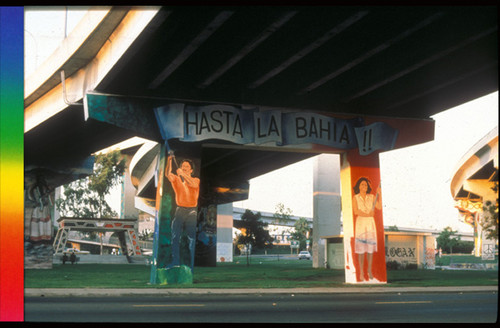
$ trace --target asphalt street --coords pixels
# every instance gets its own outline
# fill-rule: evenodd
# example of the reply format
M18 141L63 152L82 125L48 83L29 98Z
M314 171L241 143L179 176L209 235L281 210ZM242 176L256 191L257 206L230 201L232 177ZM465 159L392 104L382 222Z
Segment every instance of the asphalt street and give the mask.
M25 321L30 322L265 322L283 323L304 322L400 322L445 323L449 322L488 323L496 322L498 302L497 295L498 287L487 287L448 288L397 288L383 287L318 289L314 288L302 289L233 289L215 290L189 289L109 290L28 290L25 299Z

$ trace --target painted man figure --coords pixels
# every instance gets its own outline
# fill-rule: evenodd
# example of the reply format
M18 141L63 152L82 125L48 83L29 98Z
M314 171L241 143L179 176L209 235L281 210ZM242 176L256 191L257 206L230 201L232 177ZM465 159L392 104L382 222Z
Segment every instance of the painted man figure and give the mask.
M184 230L188 236L190 257L191 261L190 266L193 270L194 262L194 252L196 237L197 213L197 209L200 184L200 179L192 176L194 169L192 161L185 159L181 162L175 174L172 171L172 161L175 157L172 154L168 156L167 168L165 174L172 186L175 193L175 198L177 207L172 222L172 251L173 257L172 266L180 266L180 239Z

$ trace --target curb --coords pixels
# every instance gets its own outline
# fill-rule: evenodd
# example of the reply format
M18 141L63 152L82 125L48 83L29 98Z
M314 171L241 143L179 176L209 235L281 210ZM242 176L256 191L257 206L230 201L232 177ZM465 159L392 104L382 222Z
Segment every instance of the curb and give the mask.
M481 292L490 291L496 293L498 292L498 286L461 286L441 287L436 287L349 287L327 288L281 288L259 289L249 288L223 289L183 288L156 288L134 289L83 288L25 288L25 297L60 297L111 296L128 296L132 295L151 296L188 295L214 295L269 294L334 294L357 293L415 293L419 292L432 293L448 293Z

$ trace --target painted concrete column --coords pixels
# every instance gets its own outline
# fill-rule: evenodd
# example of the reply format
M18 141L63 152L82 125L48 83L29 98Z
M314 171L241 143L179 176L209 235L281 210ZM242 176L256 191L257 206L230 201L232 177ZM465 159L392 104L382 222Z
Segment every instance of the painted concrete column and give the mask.
M217 262L233 262L233 238L232 234L233 222L233 205L231 202L226 204L222 204L217 206L217 257L216 255Z
M135 206L135 197L136 189L132 183L131 176L130 172L128 168L130 165L131 160L131 156L125 155L126 163L127 168L124 173L121 188L121 194L120 218L124 219L128 219L133 218L138 219L139 215L139 210ZM138 225L136 222L136 229L138 229Z
M315 158L313 166L313 235L312 246L313 268L325 267L326 257L326 240L320 238L321 236L334 235L340 235L341 231L341 208L340 185L339 173L340 171L340 162L339 155L333 154L321 154Z
M156 215L153 249L153 262L151 266L151 273L150 280L152 284L191 284L193 277L194 257L196 238L196 230L198 214L199 180L199 163L200 153L186 151L189 149L176 150L175 154L168 149L167 144L162 144L159 156L158 179L156 202Z
M434 270L435 268L435 238L430 236L423 236L423 241L424 257L423 268L427 269L431 269Z
M475 209L474 218L474 226L475 244L474 255L478 257L480 256L484 257L483 252L486 248L486 253L494 251L495 241L487 239L481 225L484 220L485 213L483 209L488 201L494 204L497 198L497 193L493 191L494 182L484 179L469 179L464 182L463 186L464 190L468 191L480 196L482 199L482 203L480 207ZM473 208L473 203L471 202L470 208Z
M474 228L474 256L479 257L481 256L482 244L482 231L479 220L480 220L480 214L481 213L478 212L474 213L474 222L473 220Z
M362 156L353 151L341 154L341 185L344 246L345 260L345 275L346 283L387 283L386 270L383 219L381 208L381 192L377 192L380 182L380 170L378 152L367 156Z
M216 253L218 236L217 235L217 205L213 204L199 206L196 239L195 265L203 267L216 267Z

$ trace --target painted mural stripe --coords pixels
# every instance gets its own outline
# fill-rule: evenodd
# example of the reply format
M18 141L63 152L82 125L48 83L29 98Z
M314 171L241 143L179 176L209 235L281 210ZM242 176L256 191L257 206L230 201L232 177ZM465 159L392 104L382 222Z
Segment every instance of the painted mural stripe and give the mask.
M203 307L206 305L204 304L134 304L133 307Z
M338 192L334 192L320 191L317 191L313 192L313 197L316 196L322 196L320 195L327 196L340 196L340 193Z
M375 302L375 304L425 304L432 303L432 301L394 301L390 302Z

